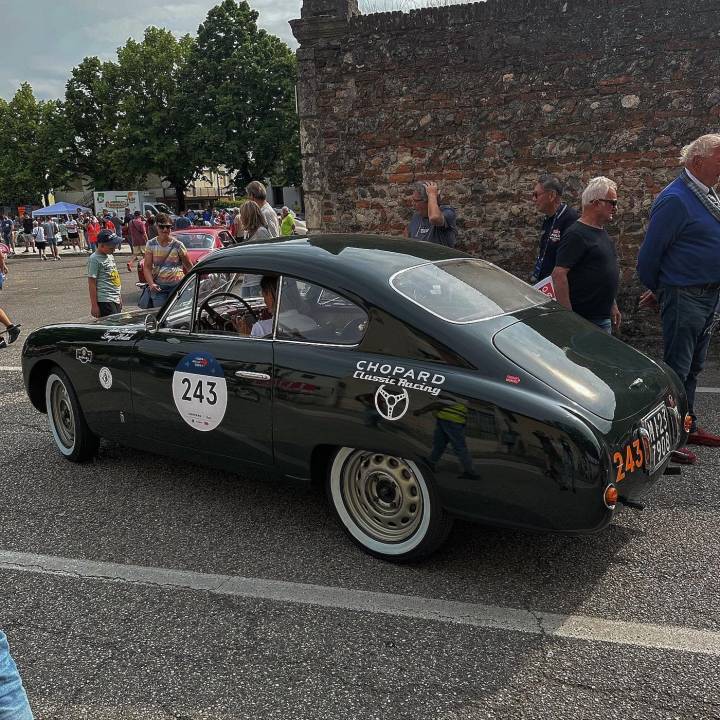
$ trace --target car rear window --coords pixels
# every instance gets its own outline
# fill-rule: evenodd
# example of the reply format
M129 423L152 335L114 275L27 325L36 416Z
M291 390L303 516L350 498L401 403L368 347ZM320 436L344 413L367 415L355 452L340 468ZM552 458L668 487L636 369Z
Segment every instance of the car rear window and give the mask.
M459 259L419 265L396 273L389 281L393 289L406 298L431 313L447 321L455 323L470 323L546 303L550 298L512 275L485 261L477 259Z

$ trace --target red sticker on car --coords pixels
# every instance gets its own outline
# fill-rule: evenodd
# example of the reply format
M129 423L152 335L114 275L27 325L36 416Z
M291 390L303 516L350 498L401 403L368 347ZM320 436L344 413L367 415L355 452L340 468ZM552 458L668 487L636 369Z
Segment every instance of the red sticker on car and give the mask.
M505 381L509 383L515 384L519 384L520 382L520 378L519 376L511 375L506 375Z

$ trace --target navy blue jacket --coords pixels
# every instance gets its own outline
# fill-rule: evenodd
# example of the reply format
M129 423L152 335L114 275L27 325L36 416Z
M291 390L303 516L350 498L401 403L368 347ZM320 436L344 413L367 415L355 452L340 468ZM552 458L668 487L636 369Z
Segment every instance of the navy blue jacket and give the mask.
M662 285L683 287L713 283L720 283L720 222L715 218L686 185L682 178L678 178L667 186L657 197L650 211L650 219L645 238L638 255L637 269L638 275L643 284L654 292Z

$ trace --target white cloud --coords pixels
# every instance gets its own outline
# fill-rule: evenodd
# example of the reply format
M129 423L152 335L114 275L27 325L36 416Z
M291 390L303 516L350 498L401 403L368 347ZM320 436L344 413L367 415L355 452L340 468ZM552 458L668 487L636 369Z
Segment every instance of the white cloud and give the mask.
M194 34L208 12L220 0L64 0L60 2L45 0L0 0L3 30L0 46L0 97L10 99L22 81L29 81L40 98L62 97L71 70L87 56L96 55L105 60L115 57L116 50L130 38L141 41L146 27L153 25L167 28L177 35ZM287 21L300 17L302 0L249 0L250 4L259 14L258 25L285 41L293 50L298 47ZM453 4L461 0L360 0L361 11L369 12Z

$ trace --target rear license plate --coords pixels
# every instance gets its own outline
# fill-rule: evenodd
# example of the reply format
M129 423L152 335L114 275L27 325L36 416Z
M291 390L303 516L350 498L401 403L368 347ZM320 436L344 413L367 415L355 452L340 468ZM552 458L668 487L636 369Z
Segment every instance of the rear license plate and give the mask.
M647 460L646 472L651 473L664 461L671 451L672 447L671 427L670 420L666 406L661 404L641 420L641 426L648 432L650 440L650 456Z

